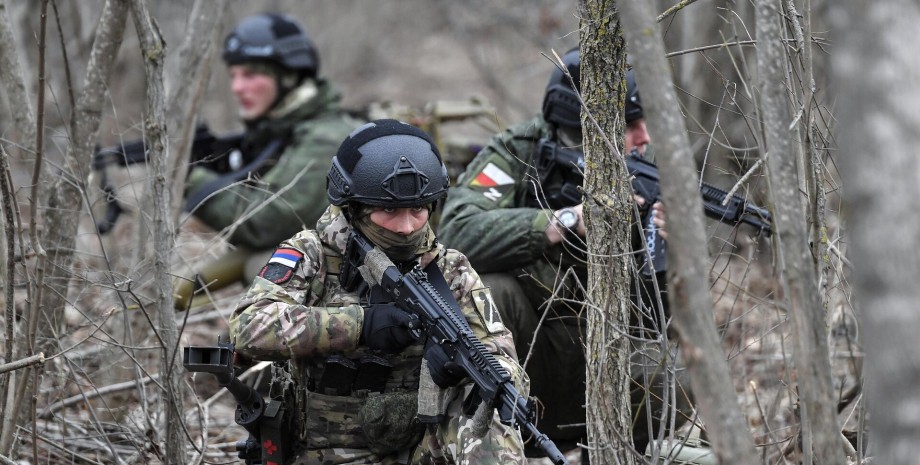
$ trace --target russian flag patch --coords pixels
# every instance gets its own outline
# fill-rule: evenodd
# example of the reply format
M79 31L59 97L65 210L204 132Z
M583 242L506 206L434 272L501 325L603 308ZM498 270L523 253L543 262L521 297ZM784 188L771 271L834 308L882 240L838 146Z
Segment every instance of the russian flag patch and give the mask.
M303 253L295 249L289 248L277 248L267 264L260 271L259 276L276 284L282 284L290 280L298 263L303 259Z

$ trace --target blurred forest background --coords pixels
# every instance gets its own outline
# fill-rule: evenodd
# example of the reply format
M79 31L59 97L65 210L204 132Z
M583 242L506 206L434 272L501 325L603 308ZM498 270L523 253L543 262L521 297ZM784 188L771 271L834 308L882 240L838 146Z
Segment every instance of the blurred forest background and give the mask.
M3 351L5 362L35 354L41 346L49 359L37 368L1 374L4 385L0 455L40 463L154 463L162 458L156 393L158 349L147 308L156 305L154 258L141 230L152 225L149 170L141 166L109 171L118 181L119 200L128 210L109 235L97 235L93 220L105 207L95 172L83 183L65 157L76 143L103 147L144 136L145 77L139 40L130 16L105 92L95 141L73 141L71 127L104 1L53 1L48 8L43 85L39 80L40 1L0 0L0 14L8 16L10 40L21 66L32 115L36 115L38 88L44 85L42 176L33 184L36 157L16 120L26 112L5 85L0 137L11 172L17 223L3 260L15 269L12 280L4 275L5 302L20 316L37 304L32 286L44 269L66 276L51 298L64 303L52 318L27 319L55 336ZM301 20L320 51L321 72L342 90L346 107L359 112L380 101L404 106L419 115L430 102L478 100L492 107L492 131L537 115L554 56L580 43L577 1L534 0L252 1L212 2L220 22L208 65L211 75L196 113L216 134L241 130L219 50L224 36L243 16L260 11L284 11ZM865 408L861 388L862 350L847 268L847 251L841 226L840 174L835 163L834 116L827 96L830 40L825 22L832 1L782 2L783 38L788 43L785 82L776 84L787 95L803 175L797 187L806 206L812 276L820 293L839 421L853 457L865 457ZM659 22L696 165L706 181L772 208L761 165L763 137L758 107L755 2L695 1L669 12L674 3L658 0ZM801 463L799 402L791 352L789 310L780 280L782 260L776 256L769 237L706 220L714 316L742 408L764 463ZM184 401L190 455L198 463L231 461L233 442L245 434L232 420L233 402L206 376L186 377L182 382L196 391ZM72 264L49 261L41 269L30 239L31 226L41 234L54 210L34 195L62 178L73 179L82 196ZM166 91L194 85L180 70L180 47L189 32L192 1L162 0L146 3L166 43ZM243 289L240 285L213 295L210 304L178 316L180 346L215 342ZM182 217L169 265L176 272L228 249L220 234ZM491 131L461 124L456 135L486 141ZM17 421L17 407L29 410L27 386L37 386L36 405ZM3 317L17 338L29 336L28 327L14 327L9 309ZM90 159L78 159L87 174ZM43 244L53 257L55 244ZM651 92L639 83L643 98Z

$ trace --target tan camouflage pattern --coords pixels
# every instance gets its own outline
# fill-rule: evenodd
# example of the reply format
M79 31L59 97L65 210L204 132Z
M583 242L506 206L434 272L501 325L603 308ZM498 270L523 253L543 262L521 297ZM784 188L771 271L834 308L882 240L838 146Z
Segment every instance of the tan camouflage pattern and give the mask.
M308 387L321 378L326 357L337 353L357 362L362 355L370 353L386 358L393 366L384 393L418 389L418 378L424 347L424 339L395 355L377 352L358 344L364 316L358 294L341 290L337 273L350 226L339 207L328 208L317 224L317 230L304 230L280 245L304 253L291 279L279 285L258 277L230 317L231 335L238 351L256 360L291 360L296 387L300 448L296 464L346 464L401 463L397 455L378 457L366 448L367 442L358 419L367 392L354 392L349 396L330 396L311 391ZM488 290L463 254L436 244L419 258L422 266L436 260L474 334L511 374L520 392L527 394L527 378L519 365L511 333L502 323ZM450 463L465 464L526 463L520 433L497 424L482 440L469 437L466 419L460 415L463 398L473 385L467 383L446 391L450 399L444 420L432 435L438 439ZM414 454L420 456L429 449L427 438ZM412 451L403 451L403 463Z
M569 317L574 313L567 302L585 300L579 284L587 281L587 260L576 249L564 243L549 245L545 232L554 212L548 208L534 208L530 202L529 187L533 181L533 167L540 139L551 136L552 132L540 116L531 120L511 126L493 137L470 164L449 191L437 233L440 239L446 246L463 252L480 273L510 273L518 277L529 301L536 310L550 300L553 312ZM490 168L505 174L507 180L495 186L478 185L478 178ZM551 190L561 181L554 178L543 189Z
M485 464L526 464L527 462L523 455L523 445L518 431L500 423L497 413L493 412L491 427L486 435L480 438L474 432L473 421L471 417L462 414L464 401L470 393L473 385L463 385L447 390L449 401L445 420L434 431L429 430L421 442L427 447L420 447L414 453L412 463L433 464L435 458L443 454L449 463L460 465Z

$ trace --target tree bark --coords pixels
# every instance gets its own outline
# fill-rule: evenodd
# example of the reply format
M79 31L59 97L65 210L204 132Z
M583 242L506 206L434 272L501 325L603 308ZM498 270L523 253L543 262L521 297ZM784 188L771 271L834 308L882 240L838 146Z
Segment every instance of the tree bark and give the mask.
M793 326L793 343L799 395L804 464L810 464L814 453L815 462L822 464L841 464L845 462L833 394L828 343L824 315L808 243L803 204L799 192L796 151L792 143L798 131L788 129L793 120L784 88L780 83L786 82L784 67L786 58L782 48L783 40L780 27L779 1L764 1L757 4L756 11L758 38L757 56L760 75L761 106L765 136L768 172L768 181L774 202L775 245L779 256L781 278Z
M46 208L43 215L42 244L54 244L48 255L48 261L51 265L46 282L37 284L45 289L44 307L47 321L53 326L55 321L59 321L61 312L65 305L73 260L73 252L83 196L82 187L86 184L108 84L123 36L128 4L123 0L107 0L96 29L96 35L84 81L84 86L71 119L70 136L71 143L65 155L63 172L53 174L51 183L46 190ZM55 349L51 348L45 353L55 353Z
M643 104L650 134L654 137L663 200L668 210L667 272L670 306L687 366L700 414L704 421L719 463L757 464L753 441L743 416L714 323L708 276L708 257L696 168L674 88L672 74L665 52L652 2L619 2L624 32L632 55L637 82L641 83Z
M587 231L588 259L586 368L588 444L591 462L596 464L635 463L635 457L627 452L632 447L629 362L630 345L626 334L629 322L629 286L632 255L622 252L630 249L629 232L632 204L631 186L628 181L621 153L624 125L621 115L625 100L625 50L618 13L612 0L586 0L581 3L582 24L580 85L583 92L584 108L582 122L586 169L584 182L585 194L584 212Z
M186 36L179 53L180 62L177 75L171 79L172 90L169 94L168 126L171 135L170 140L175 141L170 146L172 156L167 167L172 181L170 209L174 225L181 210L185 180L188 170L189 155L194 137L199 107L208 85L215 47L226 6L226 0L196 0L190 14Z
M0 82L4 83L9 108L17 110L8 112L13 119L15 129L19 134L19 144L22 151L30 155L34 152L35 130L34 118L31 103L27 94L25 80L16 49L16 45L10 25L9 13L5 1L0 0Z
M132 15L140 43L144 63L146 84L146 97L144 115L144 131L149 150L150 179L153 202L153 238L154 250L153 261L155 300L153 320L157 326L153 329L161 348L160 372L164 391L161 395L161 418L165 444L163 461L168 464L182 464L186 462L184 426L182 417L184 392L179 365L179 336L173 313L173 300L170 274L171 256L175 241L175 235L170 208L170 192L168 184L168 142L166 122L166 98L164 86L164 65L166 45L159 33L159 29L148 12L145 0L131 0Z
M36 127L30 100L27 95L24 75L16 49L16 45L10 25L9 13L5 2L0 0L0 82L4 82L6 99L17 137L17 143L9 146L17 146L20 158L24 156L33 157L35 151ZM5 306L4 317L0 319L3 323L5 337L3 354L5 362L11 360L28 350L19 344L14 345L14 341L21 340L14 337L15 333L22 334L22 330L17 323L13 297L14 268L13 263L15 232L18 228L13 215L14 208L18 210L9 163L9 153L4 145L0 150L0 154L3 158L0 183L3 187L2 201L4 212L4 224L6 233L2 242L5 246L0 268L4 270L2 282L5 293ZM17 405L14 393L23 392L29 376L18 376L10 373L3 376L0 385L0 453L7 453L14 438L14 424L22 410Z
M898 0L886 2L846 2L833 5L828 11L840 43L832 56L834 91L838 101L840 164L845 184L845 206L850 226L850 251L857 298L865 351L864 380L872 380L865 388L870 409L871 442L877 464L914 463L920 455L920 419L915 413L920 406L920 355L914 346L920 327L917 311L920 289L916 282L920 271L916 248L920 240L920 227L915 204L920 195L920 164L916 152L920 142L920 87L920 63L916 59L916 27L920 20L920 8L915 2Z

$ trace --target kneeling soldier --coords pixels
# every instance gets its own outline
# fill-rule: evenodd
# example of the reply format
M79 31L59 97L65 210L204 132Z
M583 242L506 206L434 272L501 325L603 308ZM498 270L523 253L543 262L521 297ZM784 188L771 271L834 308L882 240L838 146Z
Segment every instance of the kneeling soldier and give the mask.
M473 384L444 361L443 353L412 329L414 316L397 307L382 287L366 283L343 255L350 235L358 231L384 253L403 273L417 265L443 276L472 331L510 374L525 396L526 377L517 362L513 339L493 306L491 296L464 255L439 244L428 222L434 203L445 195L450 181L438 150L428 134L410 125L393 120L378 120L359 127L340 145L327 178L327 194L332 205L319 220L315 230L305 230L280 244L232 315L229 326L238 351L257 360L288 360L297 403L299 449L296 464L444 463L499 464L526 464L520 432L500 423L495 413L484 436L479 437L465 401L472 398ZM429 416L427 426L418 417L419 384L423 358L438 389L440 415Z

